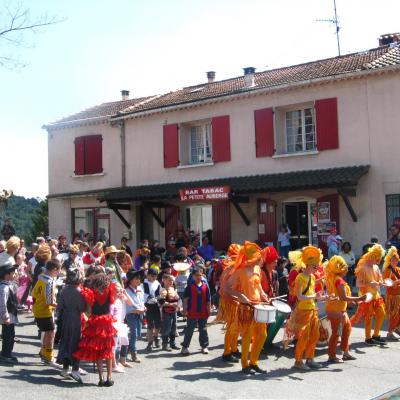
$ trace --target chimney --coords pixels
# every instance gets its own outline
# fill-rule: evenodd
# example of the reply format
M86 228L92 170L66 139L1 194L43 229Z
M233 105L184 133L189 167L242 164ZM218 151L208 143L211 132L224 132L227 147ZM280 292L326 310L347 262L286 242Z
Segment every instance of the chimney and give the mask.
M129 100L129 92L130 94L129 90L121 90L121 93L122 101Z
M205 74L207 74L208 82L209 83L213 83L215 79L216 73L215 71L209 71Z
M398 31L397 33L385 34L380 36L379 39L379 46L380 46L391 45L389 44L400 42L400 34Z
M247 67L242 69L244 70L245 87L249 88L255 86L255 80L254 76L255 72L255 68L253 67Z

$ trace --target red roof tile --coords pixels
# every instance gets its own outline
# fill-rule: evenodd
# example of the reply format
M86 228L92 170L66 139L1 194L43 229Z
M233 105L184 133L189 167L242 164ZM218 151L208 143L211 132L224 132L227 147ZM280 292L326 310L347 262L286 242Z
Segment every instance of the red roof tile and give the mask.
M262 88L270 88L298 83L315 79L333 77L366 70L378 69L400 64L400 43L384 46L366 51L296 65L255 73L255 86L250 88L245 87L244 76L187 87L161 95L108 103L104 103L68 117L61 119L50 125L55 125L62 123L78 121L92 118L118 116L132 114L142 111L150 110L203 100L255 90Z

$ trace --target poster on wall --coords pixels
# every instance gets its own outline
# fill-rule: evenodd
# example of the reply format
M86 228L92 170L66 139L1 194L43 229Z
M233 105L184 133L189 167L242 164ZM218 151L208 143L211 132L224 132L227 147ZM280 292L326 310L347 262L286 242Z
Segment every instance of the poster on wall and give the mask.
M335 221L331 221L329 222L318 222L318 235L324 235L329 236L331 232L331 231L334 227L336 230L336 223Z
M265 234L265 224L259 224L258 227L258 233L261 234Z
M320 202L322 203L318 203L318 222L329 222L330 220L330 202Z

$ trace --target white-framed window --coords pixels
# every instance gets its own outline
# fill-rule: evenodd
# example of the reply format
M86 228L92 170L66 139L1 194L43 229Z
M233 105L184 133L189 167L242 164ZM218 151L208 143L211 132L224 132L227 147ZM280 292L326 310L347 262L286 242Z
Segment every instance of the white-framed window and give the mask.
M292 153L312 151L316 151L315 119L314 107L309 107L300 109L286 111L285 116L285 127L286 149L286 153Z
M189 142L189 163L193 165L197 164L206 163L212 162L211 137L211 124L201 125L191 126L189 133L190 137Z

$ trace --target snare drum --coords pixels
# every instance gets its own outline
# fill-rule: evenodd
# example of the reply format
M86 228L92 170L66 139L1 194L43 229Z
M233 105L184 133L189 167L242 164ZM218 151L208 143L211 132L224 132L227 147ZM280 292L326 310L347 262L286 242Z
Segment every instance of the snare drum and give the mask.
M277 312L277 316L281 315L285 316L285 317L291 313L291 307L286 303L282 301L278 300L273 300L272 303L272 305L276 308Z
M276 300L272 301L272 303L277 310L275 323L268 325L267 336L266 341L264 345L264 349L270 347L278 332L291 312L291 307L287 304L282 301Z
M276 312L276 308L272 306L266 305L257 305L255 306L254 307L254 320L255 322L264 323L271 323L275 322Z

